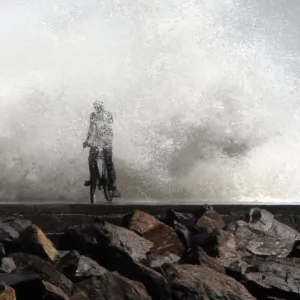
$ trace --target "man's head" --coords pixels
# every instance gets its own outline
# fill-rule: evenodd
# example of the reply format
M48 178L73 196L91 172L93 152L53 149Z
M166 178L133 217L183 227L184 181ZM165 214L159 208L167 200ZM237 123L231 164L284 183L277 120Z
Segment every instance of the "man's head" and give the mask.
M98 113L103 111L104 110L104 106L102 101L95 101L94 103L94 107L96 111L97 113L98 111Z

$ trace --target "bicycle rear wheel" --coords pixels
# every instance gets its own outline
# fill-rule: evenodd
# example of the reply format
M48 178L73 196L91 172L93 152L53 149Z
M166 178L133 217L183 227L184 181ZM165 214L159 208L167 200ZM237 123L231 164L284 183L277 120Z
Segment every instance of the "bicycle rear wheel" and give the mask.
M91 204L94 204L96 199L96 198L97 180L99 175L98 168L96 163L94 163L92 169L91 176L90 193L90 198Z
M112 201L114 197L114 192L113 190L109 190L109 180L107 172L107 169L105 163L103 163L102 168L102 185L105 198L108 202L112 202Z

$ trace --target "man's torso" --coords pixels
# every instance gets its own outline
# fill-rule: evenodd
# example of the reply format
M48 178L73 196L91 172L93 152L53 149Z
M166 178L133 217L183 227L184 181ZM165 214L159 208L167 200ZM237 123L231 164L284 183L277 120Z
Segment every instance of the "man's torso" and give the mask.
M99 113L93 112L90 117L90 121L93 126L93 130L90 143L92 146L102 148L105 146L111 146L112 144L113 136L113 132L112 125L113 119L112 114L108 111L104 111L103 113Z

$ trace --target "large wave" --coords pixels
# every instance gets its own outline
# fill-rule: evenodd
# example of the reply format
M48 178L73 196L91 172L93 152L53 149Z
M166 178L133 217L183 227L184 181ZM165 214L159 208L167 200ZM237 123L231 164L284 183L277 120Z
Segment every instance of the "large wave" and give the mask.
M13 1L0 4L0 59L1 151L0 198L7 201L27 199L85 201L87 192L82 183L88 177L87 152L82 150L93 101L102 99L115 116L115 130L114 152L120 190L125 198L221 198L225 203L229 199L254 198L297 198L300 193L299 85L298 60L290 46L297 32L291 13L292 7L278 7L280 1L267 8L255 1L217 0L213 1L169 0L161 2L145 1L60 1Z

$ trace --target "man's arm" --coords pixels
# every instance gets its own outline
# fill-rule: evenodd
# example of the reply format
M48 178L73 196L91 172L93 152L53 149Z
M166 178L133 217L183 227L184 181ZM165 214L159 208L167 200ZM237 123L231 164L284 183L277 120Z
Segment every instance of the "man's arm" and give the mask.
M94 130L95 125L94 120L95 117L93 112L90 117L90 122L88 131L86 141L83 143L83 147L86 147L88 144L89 139L90 139L92 134Z
M107 121L109 124L113 124L114 122L113 115L109 112L107 112Z

